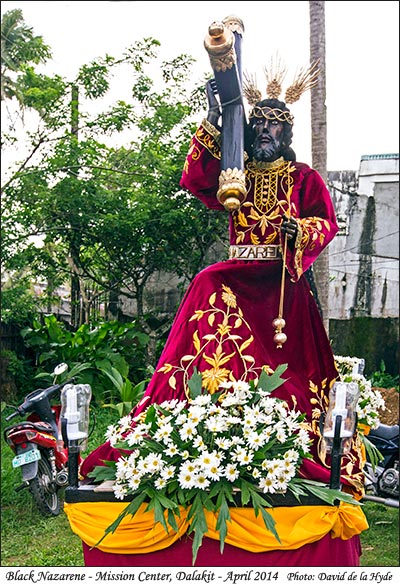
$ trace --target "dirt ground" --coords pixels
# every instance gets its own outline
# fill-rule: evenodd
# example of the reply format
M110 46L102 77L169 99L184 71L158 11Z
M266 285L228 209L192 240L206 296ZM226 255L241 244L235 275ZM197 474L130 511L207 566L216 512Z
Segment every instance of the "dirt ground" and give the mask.
M380 419L382 424L392 425L399 424L399 392L394 388L387 389L383 388L373 388L378 390L381 394L385 402L386 409L380 412Z

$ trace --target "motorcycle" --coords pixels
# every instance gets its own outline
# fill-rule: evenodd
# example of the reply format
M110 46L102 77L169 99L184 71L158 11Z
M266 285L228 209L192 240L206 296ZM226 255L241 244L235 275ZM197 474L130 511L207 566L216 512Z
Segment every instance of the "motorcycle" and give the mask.
M374 462L370 452L367 452L367 461L364 468L365 484L365 500L380 502L393 507L399 507L399 425L388 426L381 423L376 429L371 430L366 438L380 453L378 462Z
M29 393L15 411L5 418L6 421L29 414L26 420L7 427L4 431L4 439L15 454L12 463L13 468L21 470L23 483L16 488L17 493L27 487L40 513L46 516L57 516L61 510L60 490L69 484L68 460L71 449L80 457L80 447L76 448L88 436L80 431L80 421L86 426L85 418L91 393L90 386L80 385L71 385L73 378L44 389L40 388ZM62 391L62 405L52 405L50 401ZM84 397L83 413L81 403L77 399L82 389L88 398ZM68 407L65 395L70 398ZM73 413L71 413L71 397L73 404ZM71 436L76 440L70 441ZM67 434L69 428L69 439Z

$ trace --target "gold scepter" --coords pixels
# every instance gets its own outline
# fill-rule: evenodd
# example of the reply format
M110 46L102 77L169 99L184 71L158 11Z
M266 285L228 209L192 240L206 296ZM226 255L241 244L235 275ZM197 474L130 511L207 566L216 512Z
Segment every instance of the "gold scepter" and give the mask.
M286 232L285 234L284 241L282 265L281 285L280 290L280 295L278 317L272 321L272 325L275 330L275 334L273 339L276 344L277 348L282 348L283 344L287 341L287 335L282 331L286 324L286 322L283 317L284 295L286 268L287 245L288 237ZM292 188L291 186L288 191L287 197L288 205L288 211L287 216L290 220L290 200Z
M287 238L287 234L285 234L283 254L282 274L281 279L280 297L278 317L272 321L272 325L275 330L275 334L273 339L276 344L277 348L282 348L283 344L287 341L287 335L282 331L286 324L286 322L283 316L284 294L286 267Z

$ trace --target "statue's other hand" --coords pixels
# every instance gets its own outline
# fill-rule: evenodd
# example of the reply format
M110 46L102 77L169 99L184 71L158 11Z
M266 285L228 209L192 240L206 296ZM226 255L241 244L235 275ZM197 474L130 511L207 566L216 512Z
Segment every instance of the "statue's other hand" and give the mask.
M295 239L297 235L298 231L298 225L296 220L292 217L288 218L285 214L283 214L283 218L281 226L281 230L284 235L286 235L289 240Z
M221 115L221 111L219 102L217 97L218 95L218 91L215 79L209 79L206 84L206 88L208 104L208 110L207 119L213 126L217 127L219 119Z

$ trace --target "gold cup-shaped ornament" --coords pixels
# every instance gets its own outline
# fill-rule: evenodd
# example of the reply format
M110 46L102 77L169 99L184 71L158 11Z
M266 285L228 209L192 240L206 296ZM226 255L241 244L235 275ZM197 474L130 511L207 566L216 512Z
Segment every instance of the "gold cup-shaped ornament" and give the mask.
M211 65L215 73L216 72L224 72L232 68L236 64L235 42L235 38L231 28L225 25L224 22L215 21L209 26L208 33L204 41L205 48L209 55Z
M241 204L244 200L246 195L245 172L237 168L231 169L230 168L221 171L219 178L219 189L217 193L217 200L229 211L233 211L239 208Z

